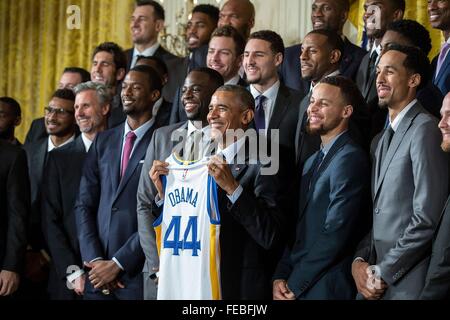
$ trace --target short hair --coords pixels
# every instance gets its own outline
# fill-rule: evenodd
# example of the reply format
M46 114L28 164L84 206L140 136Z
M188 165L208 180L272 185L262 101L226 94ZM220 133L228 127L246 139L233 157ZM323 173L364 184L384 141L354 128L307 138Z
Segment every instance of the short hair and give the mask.
M134 67L130 70L131 71L143 73L147 75L149 86L154 90L158 90L161 94L162 86L163 88L162 81L160 74L153 68L149 66L145 65L139 65Z
M76 67L67 67L63 70L63 74L66 73L75 73L79 74L81 78L81 82L86 82L91 80L91 78L90 73L86 70L82 68Z
M160 58L156 56L145 56L139 55L137 58L136 62L140 61L141 60L151 60L155 62L157 71L162 75L168 74L168 69L166 63Z
M396 32L400 34L411 42L413 46L417 47L423 51L424 53L428 55L432 47L432 42L429 31L419 23L414 20L405 19L392 22L388 25L386 31L392 31Z
M16 100L11 97L3 96L5 97L0 97L0 102L2 102L6 104L11 108L13 113L15 117L21 117L21 109L20 105Z
M341 56L339 61L338 62L342 59L345 44L341 36L335 31L327 29L317 29L309 32L306 36L310 35L311 34L319 34L324 36L328 38L327 39L326 43L332 51L333 50L338 50L341 52Z
M192 13L198 12L203 13L210 17L214 24L217 25L219 18L219 13L220 11L218 7L208 4L202 4L195 6L192 11Z
M98 52L104 52L102 51L108 52L112 54L114 62L116 69L120 69L121 68L126 69L127 62L126 61L126 56L122 48L117 44L113 42L104 42L99 45L95 48L92 56L92 60Z
M237 85L223 85L216 89L216 93L218 91L222 91L231 92L235 94L235 96L239 97L239 98L244 105L250 107L251 109L255 109L255 100L249 90L248 90L244 87Z
M402 10L404 12L406 7L405 0L389 0L389 2L394 10Z
M427 56L423 51L418 48L409 46L405 46L394 43L388 46L384 54L389 51L393 50L398 51L406 55L403 65L406 69L411 71L413 73L417 73L421 76L421 80L420 84L417 89L417 92L424 87L428 82L430 78L431 72L430 64L429 60Z
M215 87L217 88L223 85L224 83L224 81L222 75L218 72L216 70L205 67L201 67L197 68L194 68L194 69L190 71L190 73L196 71L194 72L198 72L205 73L207 76L208 74L209 79L214 82Z
M136 0L136 7L148 5L153 7L154 11L154 16L159 20L165 20L165 13L164 9L161 5L161 4L156 1L150 0Z
M352 80L346 77L342 76L330 76L328 77L324 77L319 83L331 85L339 88L343 99L345 104L353 106L354 112L360 108L364 108L366 104L365 100L357 86Z
M77 95L81 92L87 91L90 90L94 90L96 93L100 105L104 105L110 103L112 99L111 94L110 94L107 86L101 83L94 82L90 81L86 82L81 83L74 87L74 91L75 95Z
M69 100L73 102L75 101L75 95L72 89L65 88L63 89L59 89L54 92L51 97L52 98L58 98L66 100Z
M271 30L263 30L252 33L249 37L248 40L252 39L257 39L264 40L270 43L270 47L272 51L274 54L281 53L284 55L284 52L285 48L283 40L280 35L275 32Z
M227 37L232 38L235 44L236 53L238 56L243 54L245 49L246 42L242 35L233 27L229 25L221 27L215 29L211 35L211 39L214 37Z

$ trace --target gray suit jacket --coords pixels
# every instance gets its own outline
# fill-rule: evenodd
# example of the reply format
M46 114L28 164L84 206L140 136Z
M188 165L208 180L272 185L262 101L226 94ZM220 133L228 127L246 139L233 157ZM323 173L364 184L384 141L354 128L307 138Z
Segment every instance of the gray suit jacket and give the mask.
M383 299L417 299L422 291L430 257L431 242L440 217L441 211L447 197L448 177L447 155L440 148L441 136L436 119L426 112L420 104L416 103L406 114L402 120L393 137L383 163L377 175L381 149L381 134L377 135L372 143L372 153L374 160L372 179L373 219L373 226L370 248L366 248L366 256L360 255L368 261L380 267L382 278L389 286L384 295Z

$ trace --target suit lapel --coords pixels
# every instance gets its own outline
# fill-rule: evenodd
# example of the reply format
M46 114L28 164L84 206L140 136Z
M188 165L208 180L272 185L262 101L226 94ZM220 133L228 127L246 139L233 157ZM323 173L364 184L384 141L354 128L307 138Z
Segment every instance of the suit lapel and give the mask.
M284 85L280 84L280 88L279 88L277 96L269 123L268 129L279 129L279 126L282 120L286 113L287 109L289 105L289 97L290 93L288 89Z
M384 158L384 161L381 165L380 171L378 177L376 177L376 183L374 195L376 197L390 164L400 145L406 133L410 127L414 119L420 112L419 104L417 102L406 114L402 120L393 137L390 145L386 155ZM380 154L381 150L381 144L382 138L377 147L377 151L376 166L379 167Z
M311 96L311 92L306 96L304 97L300 104L299 116L297 124L296 134L295 139L296 159L296 163L299 164L300 162L301 153L302 147L302 140L301 138L304 133L302 129L307 124L303 122L305 118L304 116L307 111L307 109L309 105L309 101Z
M447 70L450 66L450 54L447 54L447 55L439 71L439 73L436 78L434 83L437 84L441 81L443 76L448 74L448 70Z
M111 138L111 142L110 147L108 151L107 159L111 159L111 164L109 165L112 184L115 190L118 188L120 180L120 170L121 158L122 148L124 129L124 125L120 125L122 126L116 128Z
M155 127L152 125L145 134L135 147L130 158L126 169L124 175L120 181L116 194L115 199L119 195L133 175L135 171L138 166L140 161L144 159L147 149Z

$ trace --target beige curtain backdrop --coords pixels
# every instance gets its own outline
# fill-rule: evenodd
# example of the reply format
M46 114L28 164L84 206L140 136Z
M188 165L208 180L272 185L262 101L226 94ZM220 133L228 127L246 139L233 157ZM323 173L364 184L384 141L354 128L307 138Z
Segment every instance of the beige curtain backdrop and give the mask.
M22 142L33 119L43 115L43 110L56 86L63 69L69 66L80 66L89 71L92 51L95 46L104 41L115 41L125 49L130 47L129 21L133 8L134 0L0 0L0 96L10 96L18 100L22 107L23 115L23 122L17 129L17 136ZM311 27L309 16L312 0L252 0L256 9L256 21L254 30L271 29L280 33L288 45L299 42ZM407 0L406 18L415 19L427 27L431 32L433 40L433 57L438 52L442 39L440 32L432 30L429 26L425 0ZM345 30L355 43L360 43L363 27L362 20L364 0L351 0L352 4L350 18ZM185 5L185 0L160 0L166 10L166 23L169 32L174 33L177 29L177 20L176 15ZM66 24L71 15L66 12L70 5L79 6L81 15L81 28L70 30ZM218 4L217 0L196 0L195 4L204 3ZM225 1L221 0L219 6Z

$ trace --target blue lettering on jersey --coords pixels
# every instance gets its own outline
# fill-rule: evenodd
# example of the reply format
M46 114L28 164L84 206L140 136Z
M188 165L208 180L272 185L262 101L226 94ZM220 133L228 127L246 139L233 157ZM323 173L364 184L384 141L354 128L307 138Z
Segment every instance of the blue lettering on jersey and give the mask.
M186 188L182 187L181 189L176 189L169 193L168 196L171 205L174 207L178 204L183 202L188 203L195 207L197 206L198 192L195 192L195 194L193 197L194 191L192 188Z

